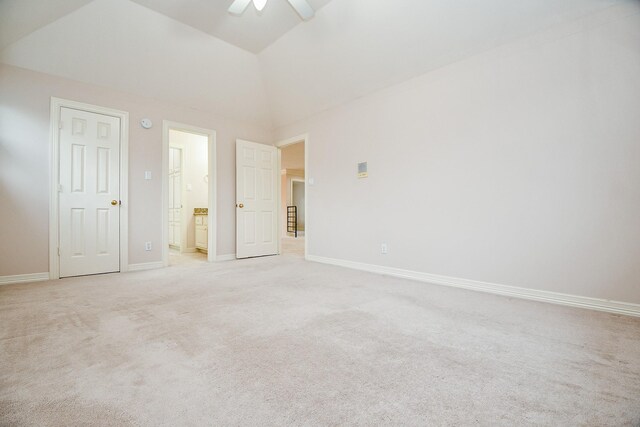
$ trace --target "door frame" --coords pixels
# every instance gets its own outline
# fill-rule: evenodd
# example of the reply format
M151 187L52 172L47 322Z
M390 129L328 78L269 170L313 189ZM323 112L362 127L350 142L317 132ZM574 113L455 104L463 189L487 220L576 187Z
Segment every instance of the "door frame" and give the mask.
M121 203L119 210L119 272L128 272L128 187L129 153L128 147L129 143L128 137L129 133L129 116L128 112L51 96L50 105L50 157L49 202L49 279L60 279L59 232L59 186L60 144L59 125L61 118L61 108L64 107L120 118L120 130L119 199Z
M278 170L282 170L281 161L281 149L287 146L303 142L305 143L304 157L305 175L304 179L305 187L305 211L304 220L305 224L304 243L305 259L308 259L308 251L309 235L307 227L308 227L308 217L309 193L308 189L309 185L308 181L309 161L309 133L298 135L275 143L274 146L278 148ZM279 211L278 218L278 230L279 234L278 245L278 254L281 254L281 243L283 232L283 227L286 227L286 223L283 223L282 218L282 213ZM279 179L280 182L278 194L278 206L281 207L282 179Z
M208 243L207 258L208 262L216 262L217 252L217 184L216 173L217 169L216 134L215 130L202 128L182 123L167 120L163 120L162 143L162 262L164 267L169 266L169 253L168 230L169 225L168 216L168 198L169 140L169 131L173 130L206 136L208 140L208 212L207 218L208 236ZM186 225L184 220L186 213L181 212L182 225ZM183 179L181 185L183 190L185 184Z

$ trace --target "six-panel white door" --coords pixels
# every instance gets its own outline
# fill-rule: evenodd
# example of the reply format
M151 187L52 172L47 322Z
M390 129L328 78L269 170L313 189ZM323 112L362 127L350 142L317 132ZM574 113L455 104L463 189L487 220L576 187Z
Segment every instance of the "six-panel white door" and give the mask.
M279 172L277 166L277 147L245 141L237 140L236 145L236 258L243 258L277 254L278 249L277 232L277 184L279 177Z
M66 277L119 271L119 210L120 118L62 107L60 112L61 118L59 140L60 169L59 186L59 219L60 277Z

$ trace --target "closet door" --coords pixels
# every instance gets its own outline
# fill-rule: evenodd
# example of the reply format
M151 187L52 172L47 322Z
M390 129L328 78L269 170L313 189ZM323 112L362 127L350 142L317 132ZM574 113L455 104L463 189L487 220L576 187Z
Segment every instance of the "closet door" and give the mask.
M121 124L119 118L70 108L62 107L60 111L59 144L60 160L59 195L59 259L60 277L67 277L120 271L120 241L119 237L120 219L120 140Z

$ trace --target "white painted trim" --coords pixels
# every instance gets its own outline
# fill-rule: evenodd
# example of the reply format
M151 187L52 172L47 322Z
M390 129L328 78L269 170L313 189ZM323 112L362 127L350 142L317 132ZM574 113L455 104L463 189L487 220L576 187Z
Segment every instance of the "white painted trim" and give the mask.
M217 262L226 261L236 260L236 254L234 253L230 253L232 254L228 254L218 255L216 259Z
M141 271L155 269L164 268L164 265L162 261L156 261L155 262L139 263L135 264L131 264L127 267L129 272L137 271Z
M308 134L304 134L296 136L283 140L279 141L274 144L275 147L281 148L298 143L302 142L306 142L308 138ZM306 147L305 145L305 149L306 151Z
M208 198L208 247L207 258L208 262L212 262L216 261L217 243L217 170L216 131L171 121L163 120L162 155L162 262L164 266L169 266L168 223L168 174L169 130L174 130L207 136L208 140L208 187L209 191Z
M49 280L49 272L45 272L41 273L23 274L18 275L0 276L0 285L5 285L21 283L28 283L33 282L44 281Z
M129 137L129 112L59 98L51 97L50 106L50 168L49 191L49 279L59 279L59 257L58 253L59 237L59 195L58 191L59 181L59 134L60 110L63 107L116 117L120 119L120 199L121 203L119 211L120 233L120 251L119 272L126 272L128 268L128 205Z
M278 167L281 171L281 157L280 153L282 148L296 143L304 142L305 146L304 155L304 162L305 168L304 172L305 176L305 217L304 221L305 225L305 234L304 245L305 259L309 259L308 254L309 237L307 232L308 228L308 223L309 189L308 179L310 175L309 172L309 145L310 141L309 134L308 133L292 137L275 143L274 145L279 149L278 162ZM281 212L278 216L278 222L279 240L278 253L281 253L280 243L283 232L284 223L283 225ZM280 178L280 182L278 195L279 201L278 203L279 209L281 205L281 201L280 199L282 191L281 184L282 180Z
M618 314L640 317L640 304L636 304L560 293L550 291L538 290L459 278L438 275L377 265L323 257L312 255L307 255L306 259L311 261L396 277L414 280L439 285L454 287L512 297L574 307L583 308Z

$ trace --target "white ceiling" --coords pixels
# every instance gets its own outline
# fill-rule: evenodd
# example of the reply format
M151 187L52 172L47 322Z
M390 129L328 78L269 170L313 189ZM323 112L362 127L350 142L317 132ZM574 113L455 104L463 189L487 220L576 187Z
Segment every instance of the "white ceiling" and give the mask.
M638 0L406 0L399 1L380 0L334 0L304 26L297 26L259 54L270 107L270 114L275 128L298 121L304 118L487 50L617 4L640 4Z
M226 11L233 0L131 0L137 3L234 45L254 53L258 53L298 24L305 25L290 5L287 0L269 0L262 12L258 13L252 4L245 10L244 14L238 17L230 14ZM313 9L317 11L332 0L307 0Z
M242 17L229 16L226 11L231 0L0 0L0 62L165 101L268 127L284 126L370 93L521 38L610 8L630 9L628 13L639 13L639 0L330 0L310 0L317 11L315 18L302 22L285 0L270 0L261 17L251 5Z
M87 4L93 0L56 0L52 1L34 0L0 0L0 49L5 47L32 32L56 20L78 8Z
M20 39L0 52L0 61L16 66L115 89L145 97L214 113L219 116L270 127L270 120L259 62L257 56L128 0L95 0L86 5Z
M286 0L269 0L262 12L258 12L252 4L247 8L242 16L230 15L227 10L233 0L130 0L132 1L250 52L257 53L261 51L295 26L305 24ZM34 31L89 3L94 0L0 0L0 49L5 47ZM307 0L314 10L318 10L332 0Z

